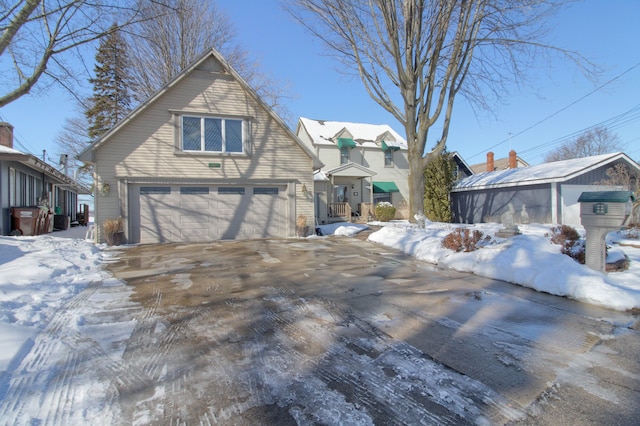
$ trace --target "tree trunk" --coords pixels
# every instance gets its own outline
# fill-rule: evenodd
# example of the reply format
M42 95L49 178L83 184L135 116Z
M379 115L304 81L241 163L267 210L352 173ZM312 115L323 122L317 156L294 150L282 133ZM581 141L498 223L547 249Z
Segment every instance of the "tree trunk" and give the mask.
M409 195L410 199L409 206L409 220L414 223L415 219L415 215L424 211L424 186L425 182L424 175L424 171L421 161L409 161Z

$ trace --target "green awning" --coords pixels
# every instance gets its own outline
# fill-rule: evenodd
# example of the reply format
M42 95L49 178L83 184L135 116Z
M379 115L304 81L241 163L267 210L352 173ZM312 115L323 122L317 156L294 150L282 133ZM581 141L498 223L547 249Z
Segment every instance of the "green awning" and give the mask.
M373 192L376 193L384 193L399 192L398 188L394 182L373 182Z
M345 147L352 148L356 147L356 144L354 140L350 138L338 138L337 144L339 148L343 148Z
M606 202L625 203L631 200L632 202L636 200L632 191L601 191L599 192L584 192L579 196L578 202Z
M385 141L382 141L381 143L381 147L383 151L385 151L389 149L394 151L399 150L400 150L400 147L398 146L391 146L387 145Z

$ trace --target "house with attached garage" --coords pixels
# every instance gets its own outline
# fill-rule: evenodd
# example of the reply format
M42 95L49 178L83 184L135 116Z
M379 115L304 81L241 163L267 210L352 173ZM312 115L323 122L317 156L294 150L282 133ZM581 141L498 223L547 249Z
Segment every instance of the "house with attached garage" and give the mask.
M573 226L581 226L579 198L583 192L614 190L637 190L638 181L630 181L630 188L608 183L609 177L607 171L621 164L633 173L640 174L640 165L623 153L613 153L523 167L517 167L513 161L511 168L475 174L458 182L451 191L451 199L455 222L464 223L499 222L502 214L511 210L516 223L542 223L565 224Z
M30 235L45 234L56 229L65 229L78 219L78 195L92 194L89 189L38 157L15 149L13 126L8 123L0 123L0 235Z
M408 215L408 175L407 144L404 138L387 125L379 125L310 119L302 117L298 122L296 133L303 143L311 149L325 166L314 174L315 217L319 224L341 221L350 221L357 218L366 219L373 215L373 205L385 201L392 203L397 209L396 218L406 219Z
M140 105L109 131L80 153L79 159L93 164L96 190L95 209L96 237L98 241L105 241L101 224L108 219L122 218L125 241L129 243L200 242L227 239L246 239L270 237L287 237L296 235L296 219L302 215L312 224L314 212L313 175L322 165L311 149L300 141L274 112L216 50L212 49L201 56L155 94Z

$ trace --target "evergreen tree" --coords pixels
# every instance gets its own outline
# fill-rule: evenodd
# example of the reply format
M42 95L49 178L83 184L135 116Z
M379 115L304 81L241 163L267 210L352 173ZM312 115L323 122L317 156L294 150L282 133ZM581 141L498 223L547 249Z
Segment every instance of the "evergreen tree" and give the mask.
M455 169L455 163L451 155L445 149L432 161L427 166L425 170L425 184L424 211L427 218L432 221L443 222L451 222L452 218L452 214L450 200L450 192L453 186L455 179L454 173Z
M130 71L131 67L128 55L127 45L120 33L116 24L114 24L110 33L105 37L101 41L96 54L95 77L89 80L93 87L93 95L89 100L89 107L85 113L89 124L88 134L91 140L99 137L110 129L131 110L131 98L129 90L131 83Z

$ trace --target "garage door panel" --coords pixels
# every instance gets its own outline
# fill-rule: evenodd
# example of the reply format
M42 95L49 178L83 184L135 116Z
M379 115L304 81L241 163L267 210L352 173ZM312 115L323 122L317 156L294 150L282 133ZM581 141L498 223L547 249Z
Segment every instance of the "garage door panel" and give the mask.
M254 238L258 238L284 236L284 224L286 216L286 187L255 187L253 190L254 193L251 201L250 214L247 219L250 229L248 233Z
M140 233L141 243L164 242L173 241L173 235L172 231L173 225L173 221L171 215L149 215L145 216L141 216L141 222Z
M286 229L285 221L287 204L286 195L286 186L252 186L230 185L232 186L152 187L140 192L140 237L142 243L148 243L172 241L208 241L220 239L238 239L276 237L284 237Z
M208 241L212 239L210 235L210 229L199 229L195 228L193 229L187 228L183 228L180 233L181 241L192 242L197 242Z

